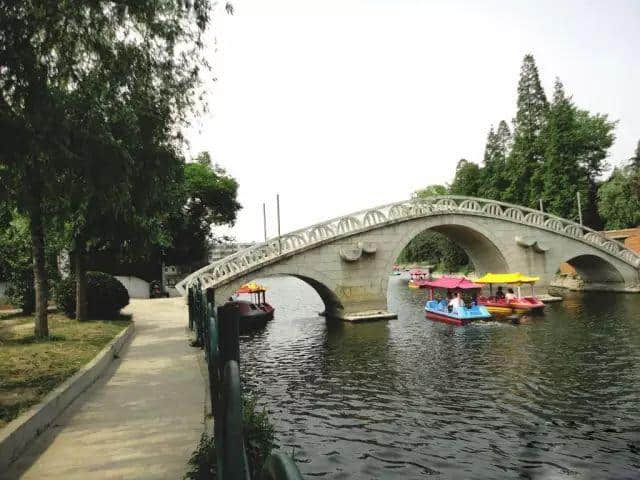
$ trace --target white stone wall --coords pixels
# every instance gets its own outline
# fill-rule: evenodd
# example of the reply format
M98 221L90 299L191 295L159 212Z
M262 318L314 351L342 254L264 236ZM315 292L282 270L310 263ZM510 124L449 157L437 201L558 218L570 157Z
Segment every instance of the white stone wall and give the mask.
M129 276L115 276L125 287L129 294L130 298L141 298L145 299L150 297L150 284L144 280L137 277Z

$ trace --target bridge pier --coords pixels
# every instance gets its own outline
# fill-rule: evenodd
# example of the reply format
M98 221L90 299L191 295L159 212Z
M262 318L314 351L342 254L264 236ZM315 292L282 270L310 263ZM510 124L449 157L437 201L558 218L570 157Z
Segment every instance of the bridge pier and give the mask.
M357 293L358 289L351 287L347 289L340 289L341 292L347 291L351 293L349 297L339 296L342 308L340 308L331 312L327 311L326 316L349 322L359 322L379 320L397 319L397 314L387 310L387 306L386 291L384 296L362 295L362 293L358 296L352 297L354 289Z

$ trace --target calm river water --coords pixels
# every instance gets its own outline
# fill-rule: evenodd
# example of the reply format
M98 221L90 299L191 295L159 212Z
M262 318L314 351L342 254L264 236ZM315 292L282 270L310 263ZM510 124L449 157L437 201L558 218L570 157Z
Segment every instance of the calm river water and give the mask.
M604 479L640 478L640 296L617 294L568 294L563 302L546 306L546 314L527 325L510 325L493 322L457 327L426 320L422 310L427 292L408 290L406 278L390 277L389 307L400 315L397 320L360 324L329 322L316 314L324 308L313 289L294 278L272 278L262 281L269 286L268 300L276 307L276 318L261 332L241 340L243 382L260 396L277 428L279 445L290 454L292 449L305 478L350 479L418 478L467 479L475 478Z

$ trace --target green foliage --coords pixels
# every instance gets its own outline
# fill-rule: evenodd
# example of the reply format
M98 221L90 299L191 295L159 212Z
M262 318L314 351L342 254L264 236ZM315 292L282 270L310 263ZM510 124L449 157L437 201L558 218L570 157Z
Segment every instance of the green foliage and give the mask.
M194 109L198 97L193 95L199 83L200 71L208 66L201 53L202 36L209 21L211 4L208 0L189 2L141 2L137 0L77 2L36 0L28 2L1 0L0 5L0 66L0 129L3 133L3 147L0 151L0 196L11 199L22 213L28 216L33 245L34 273L39 288L36 328L37 336L47 336L46 309L45 235L43 225L47 218L56 219L60 230L65 229L73 241L73 249L81 252L90 247L93 240L132 241L122 238L121 232L146 232L138 240L152 237L160 222L148 216L150 205L158 205L158 197L163 198L173 178L164 171L173 171L182 143L181 128Z
M20 215L14 210L8 209L7 213L0 216L0 278L8 282L7 296L11 305L22 309L25 314L30 314L34 312L35 302L34 275L33 271L32 248L28 221L25 217ZM56 255L58 247L55 238L47 247L46 254L48 261L48 274L50 278L58 278L58 273L56 267Z
M0 232L0 269L9 285L6 292L7 297L12 305L23 310L26 315L33 313L35 306L35 295L31 251L31 243L29 234L28 225L25 219L14 214Z
M173 245L167 252L167 262L174 264L190 264L207 261L209 246L213 236L211 229L212 225L233 225L238 211L242 208L237 199L238 182L219 166L212 163L208 152L202 152L196 157L195 162L184 164L184 181L177 193L178 196L168 222Z
M248 393L244 398L243 410L244 442L250 474L248 478L258 478L266 459L275 447L275 428L269 419L265 408L259 409L256 396ZM197 448L192 454L188 463L189 468L183 479L188 480L208 480L217 478L216 463L217 458L216 454L214 438L203 432Z
M266 459L275 446L275 429L269 418L265 408L259 409L258 408L256 395L246 395L243 408L244 434L244 440L249 466L250 474L250 478L258 478Z
M469 258L464 251L456 244L443 234L428 230L418 235L404 248L399 257L398 263L423 262L436 265L439 270L449 273L458 271L465 268L470 262Z
M129 296L126 289L119 280L112 276L102 272L87 272L87 288L88 310L89 318L98 319L113 319L117 317L121 309L128 305L129 301ZM76 310L76 286L74 277L69 277L59 282L56 286L55 293L56 304L68 317L73 317Z
M571 98L565 94L563 86L557 79L552 103L548 104L533 57L526 54L521 70L518 88L517 113L512 137L506 122L501 121L497 129L491 128L488 134L482 168L465 160L459 161L449 193L487 198L523 205L532 208L539 208L539 200L543 200L545 211L577 221L578 217L576 193L580 192L584 224L598 230L603 226L598 209L598 190L601 176L608 168L606 161L607 153L614 140L615 122L610 121L606 115L590 113L575 106ZM611 192L622 189L619 178L608 188ZM635 155L631 160L640 166L640 143ZM631 218L627 215L626 219L615 224L628 223Z
M506 168L506 160L510 152L511 136L510 130L505 121L500 121L497 131L491 128L488 135L484 156L484 164L481 170L481 175L480 184L478 188L478 196L485 198L497 200L502 200L509 183L509 177Z
M448 188L442 185L434 184L435 185L430 185L421 190L416 191L412 194L412 198L426 198L434 196L443 195L448 195Z
M213 480L217 478L216 461L217 459L216 454L214 437L209 435L205 432L201 436L200 440L195 451L191 455L188 462L188 470L183 477L183 480Z
M504 196L505 201L531 207L535 207L542 189L541 185L540 170L544 153L544 144L541 138L541 132L546 123L546 119L548 111L548 101L541 85L537 68L533 56L529 54L524 57L518 87L517 112L514 124L513 146L507 162L509 184Z
M455 176L449 190L451 194L456 195L471 196L475 197L479 195L479 191L481 188L481 180L480 167L476 164L463 159L461 159L457 164Z
M639 140L633 157L630 159L631 163L631 167L637 171L640 171L640 140Z
M546 145L543 167L543 190L541 194L546 210L565 218L578 219L576 193L581 192L583 200L586 198L587 186L586 170L579 164L580 151L583 145L577 133L578 127L577 111L570 97L566 97L562 84L556 79L553 101L549 109L548 118L543 134Z
M33 271L30 264L25 268L21 268L13 273L10 278L10 283L7 288L5 294L10 304L15 307L20 308L25 315L31 315L35 309L35 293Z
M635 160L633 157L631 164L623 168L616 168L609 179L601 185L597 193L598 199L598 209L605 223L605 228L610 229L620 229L634 227L640 224L640 167L635 167Z

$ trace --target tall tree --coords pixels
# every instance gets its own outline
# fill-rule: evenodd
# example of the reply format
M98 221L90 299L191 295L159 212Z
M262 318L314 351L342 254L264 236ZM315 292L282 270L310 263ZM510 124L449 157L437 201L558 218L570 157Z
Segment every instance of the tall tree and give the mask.
M457 165L455 176L449 190L451 194L456 195L472 196L475 197L479 195L479 190L481 183L481 177L480 168L476 163L470 162L465 159L460 159Z
M426 198L434 196L445 195L449 192L446 186L438 184L434 184L428 186L423 189L413 192L412 198Z
M599 213L603 220L605 229L620 229L640 226L640 141L634 154L629 160L628 164L620 168L615 168L610 178L599 187L597 194Z
M548 109L548 102L540 81L537 67L533 56L529 54L524 57L518 87L517 112L514 122L513 147L507 162L507 168L509 179L509 185L505 193L504 200L510 202L533 207L538 201L542 188L541 166L544 158L544 144L541 137L541 133L546 121Z
M93 214L87 204L74 209L74 203L80 196L61 202L59 196L72 183L71 179L84 178L86 155L99 155L103 146L120 160L129 158L134 147L120 143L127 134L124 129L130 125L129 116L143 113L127 102L135 102L130 86L141 79L155 101L170 112L161 130L152 136L155 145L172 143L179 139L177 122L184 121L193 101L193 87L204 63L198 53L202 45L201 35L209 21L209 1L188 2L123 0L119 2L104 0L81 2L36 0L29 2L2 0L0 4L0 57L0 128L9 140L0 153L0 173L4 190L28 217L32 241L36 299L35 335L39 338L49 336L46 312L48 284L45 266L45 218L66 214L60 208L73 208L69 215L74 225L82 225L84 213ZM91 93L97 94L96 101L91 102ZM80 236L79 229L75 228L74 238ZM103 154L104 161L112 161Z
M238 211L242 208L237 199L238 182L219 166L213 163L208 152L201 152L194 161L184 165L184 182L179 191L180 199L175 205L176 209L171 212L168 220L169 232L172 237L172 247L167 250L167 261L174 264L190 264L196 266L207 261L208 252L213 235L212 226L219 225L233 225Z
M640 170L640 141L639 139L633 158L632 156L630 160L632 165L634 169L639 170Z
M480 185L478 189L478 196L496 200L500 200L504 197L504 193L509 184L509 179L506 169L506 160L509 152L511 141L511 133L506 122L504 120L500 122L496 131L492 127L489 132L485 149L484 158L484 164L481 170L481 178Z
M542 197L546 210L563 218L578 219L576 196L577 192L581 193L584 199L587 192L587 179L586 170L580 163L580 157L585 149L579 134L579 125L577 115L577 110L573 103L571 98L566 96L562 83L556 78L553 100L548 112L548 120L544 128L543 134L545 145L545 155L542 167L543 173L543 186Z
M581 168L586 172L587 190L582 206L584 223L594 229L599 230L604 226L602 220L599 215L597 205L597 192L601 182L600 177L610 167L606 161L608 151L615 139L614 130L617 122L609 120L607 114L592 114L585 110L577 109L578 135L581 147L579 155L579 161Z
M633 163L622 168L616 168L609 179L601 185L597 193L599 213L604 221L604 228L609 229L621 229L633 227L640 225L640 170Z

